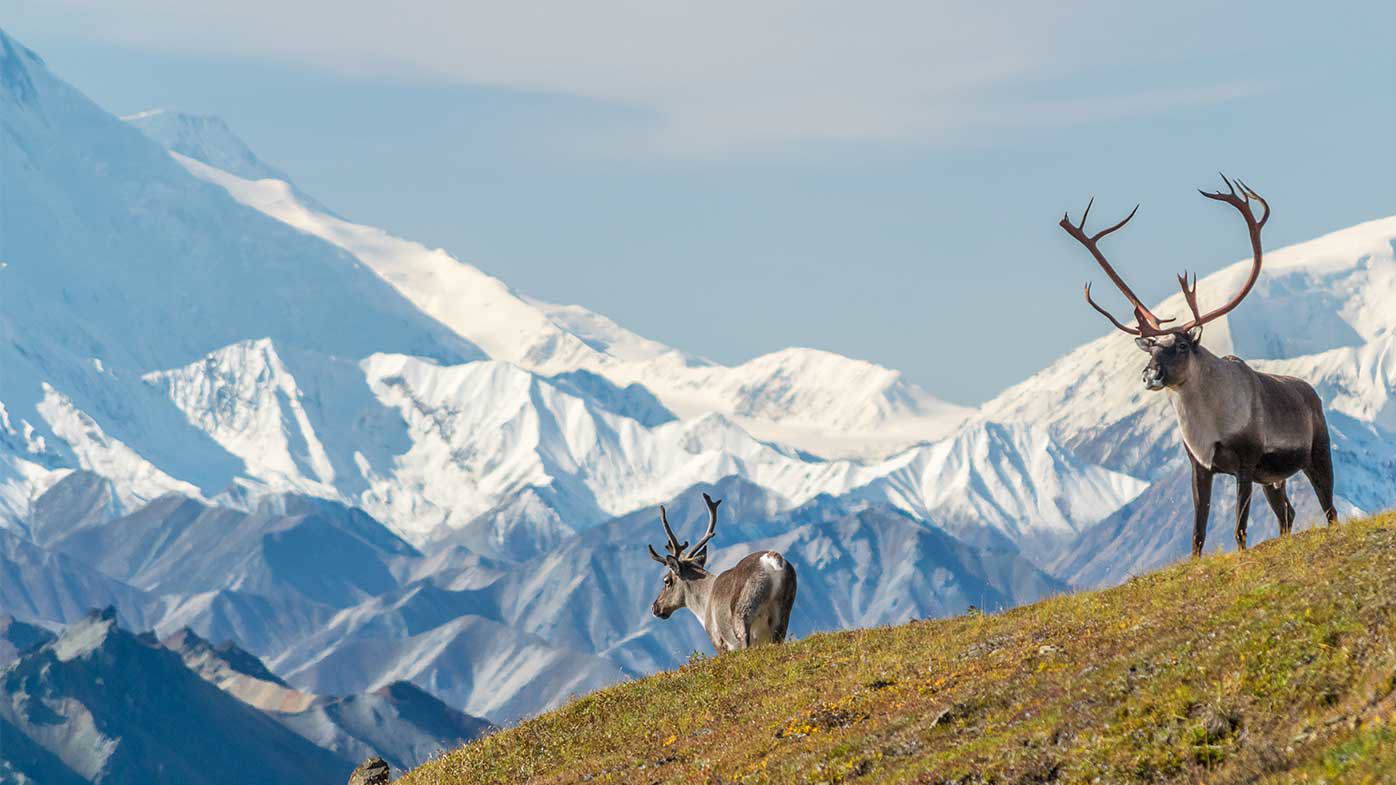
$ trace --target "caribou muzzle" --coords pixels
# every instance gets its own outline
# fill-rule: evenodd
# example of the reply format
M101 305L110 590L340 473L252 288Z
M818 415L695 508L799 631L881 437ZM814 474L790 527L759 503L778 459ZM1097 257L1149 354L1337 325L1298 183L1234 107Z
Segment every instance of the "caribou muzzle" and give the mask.
M1142 378L1144 385L1148 390L1154 391L1163 390L1166 386L1166 373L1161 365L1151 363L1143 369Z

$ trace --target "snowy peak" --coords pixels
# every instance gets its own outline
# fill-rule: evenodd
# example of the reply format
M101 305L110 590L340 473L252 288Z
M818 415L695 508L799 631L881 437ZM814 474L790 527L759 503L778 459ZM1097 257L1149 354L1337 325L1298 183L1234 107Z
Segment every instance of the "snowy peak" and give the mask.
M529 303L502 282L442 251L404 240L375 228L351 223L309 205L288 183L275 180L252 180L224 170L202 160L177 154L175 159L193 175L225 189L234 199L298 230L349 252L429 315L478 346L494 358L520 364L543 373L558 373L607 363L605 358L584 342L554 324L544 312Z
M765 411L772 411L779 416L812 407L802 405L801 397L820 396L815 408L833 407L841 403L837 391L844 393L844 397L860 398L872 394L884 396L879 401L885 408L879 413L894 416L914 416L954 407L932 398L918 388L903 381L899 372L864 361L849 358L829 352L810 348L788 348L752 359L738 367L749 377L740 387L741 401L735 412L742 415L758 415Z
M1396 254L1396 216L1356 225L1301 243L1266 252L1260 278L1241 306L1228 316L1207 326L1206 331L1216 333L1215 348L1220 353L1234 353L1249 360L1291 359L1342 347L1357 346L1396 330ZM1198 281L1199 303L1204 311L1222 304L1241 288L1253 265L1249 258L1227 266ZM1162 301L1154 310L1161 315L1183 316L1189 312L1180 292Z
M926 419L943 422L946 432L968 416L970 410L939 400L920 387L905 380L901 373L875 364L816 349L791 348L758 357L732 369L731 409L736 415L799 426L821 427L836 431L855 432Z
M1396 217L1364 223L1269 253L1255 290L1229 319L1232 345L1236 353L1248 359L1292 359L1342 347L1355 347L1396 333L1396 256L1392 249L1396 239ZM1237 286L1248 264L1239 263L1226 270ZM1220 280L1213 286L1226 287Z
M632 334L609 319L578 306L553 305L520 295L505 283L439 249L431 249L369 226L350 223L318 208L284 182L251 179L176 151L176 159L193 175L224 188L235 200L349 252L421 309L494 358L549 377L582 371L605 377L622 389L637 383L649 389L665 409L682 418L717 412L736 417L759 438L776 439L824 456L878 455L950 433L968 414L968 410L942 402L890 369L816 350L792 349L770 354L729 369Z
M362 356L377 348L448 358L478 356L478 351L416 310L376 276L331 246L239 206L226 193L192 177L157 143L104 111L44 68L40 60L6 38L0 52L4 57L7 144L0 145L0 163L5 171L5 316L31 354L79 353L74 359L89 364L94 357L115 374L185 364L191 358L238 340L268 335L290 344ZM17 369L26 370L36 361L15 359ZM320 286L321 297L302 296Z
M167 109L154 109L121 118L167 149L250 180L271 179L290 181L286 175L262 162L222 119L216 116L191 114Z
M1022 424L1003 424L979 420L969 424L950 439L914 449L887 461L887 469L856 491L857 497L888 503L919 518L936 522L970 543L985 545L1010 544L1028 554L1058 544L1085 526L1103 518L1145 490L1147 482L1085 462L1057 443L1046 430Z
M653 427L675 420L676 416L671 412L646 388L637 382L621 387L600 375L586 370L576 370L548 377L550 383L579 397L586 397L602 408L615 414L632 419L647 427Z
M408 355L373 354L347 374L307 386L268 339L227 346L188 366L143 377L182 412L187 421L244 463L243 491L304 493L362 507L414 542L449 541L488 557L511 562L527 559L576 531L668 498L680 489L737 475L762 485L794 507L821 493L885 499L903 510L950 525L989 526L1015 541L1044 531L1071 532L1104 516L1138 492L1138 482L1069 456L1042 430L979 422L941 440L877 461L821 461L775 441L762 441L748 431L752 418L714 412L679 420L637 384L623 388L588 370L544 378L507 362L489 361L444 365ZM798 397L809 389L779 370L792 364L836 377L861 373L867 385L894 392L904 384L895 372L823 352L792 350L755 365L765 380ZM342 431L342 422L397 422L375 438L400 434L402 449L368 460L365 440ZM904 401L903 411L927 412L926 401L904 388L885 398ZM363 390L352 408L329 407L326 400L356 386ZM297 369L314 369L318 360L298 352ZM230 495L221 503L255 504Z
M154 372L143 377L146 382L162 390L192 425L210 435L217 443L244 462L246 473L278 491L294 491L331 497L337 471L313 427L302 400L304 393L268 338L238 343L218 350L189 365L174 370Z

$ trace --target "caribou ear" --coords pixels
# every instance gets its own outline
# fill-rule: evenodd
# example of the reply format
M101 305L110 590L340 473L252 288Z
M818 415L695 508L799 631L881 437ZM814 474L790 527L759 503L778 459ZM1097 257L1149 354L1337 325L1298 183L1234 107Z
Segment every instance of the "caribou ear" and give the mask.
M1186 333L1190 343L1190 348L1199 345L1203 332L1203 325L1198 325Z
M1147 351L1153 348L1155 342L1152 337L1139 337L1135 339L1136 345L1141 349Z
M673 555L665 555L665 561L666 565L671 571L677 575L681 574L682 565Z

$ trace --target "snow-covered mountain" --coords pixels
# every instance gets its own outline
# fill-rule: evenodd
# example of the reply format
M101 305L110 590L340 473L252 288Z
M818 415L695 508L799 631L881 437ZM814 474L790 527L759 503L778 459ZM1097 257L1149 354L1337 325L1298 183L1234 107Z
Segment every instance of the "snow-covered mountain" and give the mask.
M125 122L138 128L169 150L186 157L206 162L210 165L239 177L256 180L265 179L290 180L285 174L265 163L236 135L220 117L206 115L197 115L164 109L153 109L120 118Z
M438 249L432 250L375 228L354 224L309 206L290 183L275 178L242 176L217 165L228 154L189 155L203 148L160 127L142 126L176 153L175 158L195 176L225 188L237 201L352 253L415 304L496 358L545 376L585 369L622 385L642 383L675 413L688 418L714 412L730 416L753 434L825 456L870 456L914 442L943 437L968 415L968 410L938 400L891 369L813 349L789 349L760 357L736 367L721 366L637 336L604 317L577 306L555 306L516 293L504 283Z
M398 351L454 363L484 356L477 348L417 308L350 255L238 204L225 191L190 176L165 150L52 75L37 55L0 33L0 127L6 143L0 145L0 262L0 507L0 516L12 525L27 513L26 506L68 467L92 467L115 482L119 507L130 509L168 490L195 495L222 493L240 473L240 462L188 423L142 375L152 370L179 367L211 351L253 337L269 337L283 345L331 356L362 357L377 351Z
M11 42L9 90L2 97L7 131L25 144L7 146L6 279L0 329L14 339L3 347L0 497L10 526L22 526L31 503L70 468L83 468L111 481L110 516L132 511L167 493L251 510L265 496L296 492L361 507L416 544L448 539L494 558L525 559L569 534L670 497L682 487L748 474L796 506L818 494L865 493L921 515L993 511L992 527L1015 538L1076 531L1133 497L1143 484L1081 464L1010 458L1001 467L1020 474L1000 486L1012 499L980 498L980 483L943 485L934 479L956 455L917 444L958 426L966 412L944 405L888 369L822 352L789 349L728 369L647 341L584 309L540 304L448 256L320 212L283 181L246 179L162 147L96 107L48 72L37 57ZM273 174L219 122L163 112L133 118L160 140L252 175ZM811 434L845 439L852 453L884 452L887 458L820 460L799 449ZM1081 476L1033 477L1025 470L1083 471ZM1027 435L998 442L1011 448L1042 441ZM1050 497L1028 499L1027 487L1050 488ZM977 498L951 499L960 486Z

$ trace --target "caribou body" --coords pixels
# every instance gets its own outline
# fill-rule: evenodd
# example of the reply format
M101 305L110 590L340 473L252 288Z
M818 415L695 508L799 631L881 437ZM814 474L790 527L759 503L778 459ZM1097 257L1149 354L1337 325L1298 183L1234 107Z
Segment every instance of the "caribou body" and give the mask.
M793 567L776 551L760 551L749 554L730 569L715 575L705 570L708 544L714 535L719 503L704 492L703 497L709 513L709 522L703 537L689 550L687 542L680 543L669 524L664 506L660 506L660 516L667 538L666 553L662 556L649 545L650 557L667 567L662 589L652 605L653 615L667 620L675 611L687 607L697 616L718 653L769 643L781 643L785 638L796 591L796 574Z
M1239 211L1247 226L1253 251L1252 271L1239 293L1219 308L1200 314L1196 296L1196 277L1177 276L1193 319L1177 326L1164 326L1175 319L1160 319L1144 306L1097 248L1100 239L1126 225L1139 207L1119 222L1089 236L1084 227L1090 204L1077 225L1065 215L1059 225L1086 247L1134 309L1135 327L1124 325L1092 299L1088 283L1085 290L1086 301L1120 330L1135 336L1137 345L1150 356L1142 378L1147 389L1165 391L1175 411L1192 469L1195 519L1192 546L1193 557L1199 556L1204 547L1214 474L1228 474L1237 478L1236 543L1244 550L1253 483L1259 482L1278 519L1281 536L1291 532L1295 513L1284 488L1288 478L1301 470L1310 481L1329 524L1336 521L1330 439L1321 401L1311 385L1298 378L1257 372L1235 356L1219 357L1199 344L1203 325L1235 309L1254 286L1262 267L1261 230L1271 214L1268 203L1246 184L1225 179L1229 192L1200 192L1205 197L1230 204ZM1258 220L1251 209L1252 200L1265 208Z

